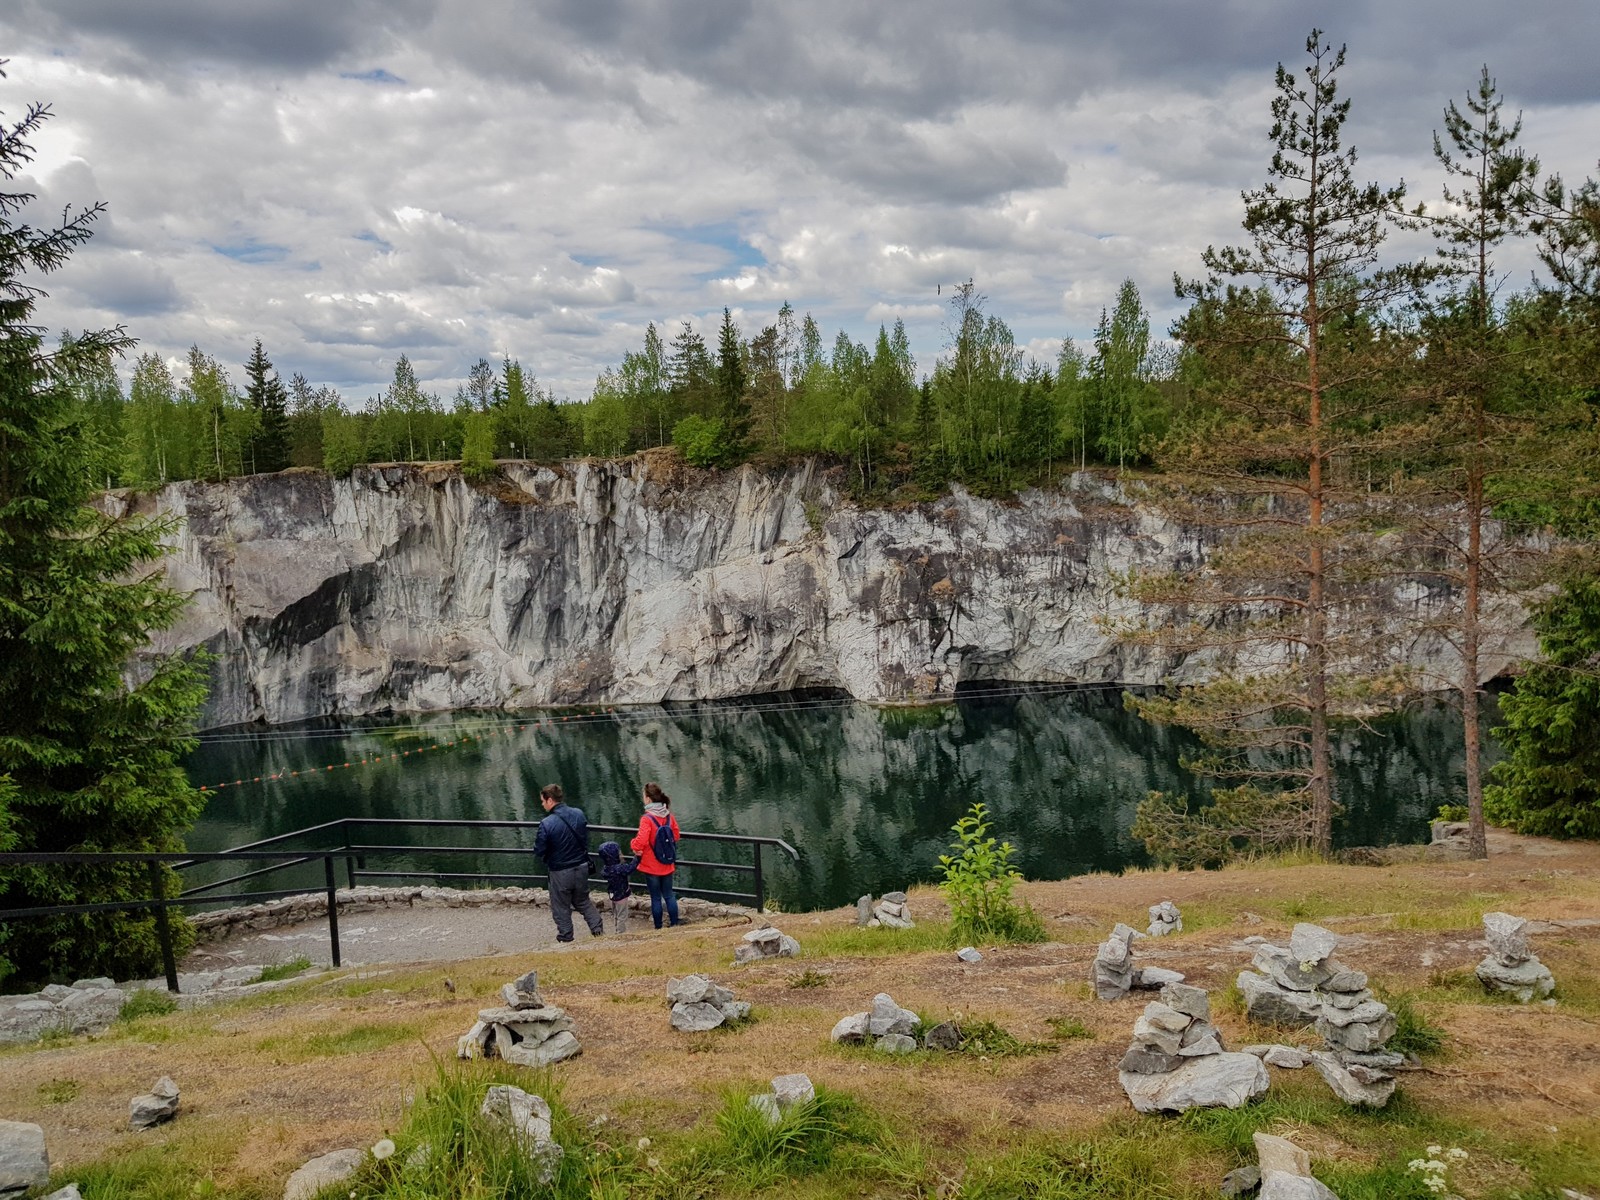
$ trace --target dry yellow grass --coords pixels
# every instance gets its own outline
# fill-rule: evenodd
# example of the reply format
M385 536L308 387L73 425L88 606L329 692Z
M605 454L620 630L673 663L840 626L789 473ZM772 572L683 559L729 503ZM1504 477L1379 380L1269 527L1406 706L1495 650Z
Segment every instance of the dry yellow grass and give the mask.
M585 1054L561 1067L568 1102L586 1116L608 1115L628 1137L685 1128L713 1112L724 1089L793 1070L861 1096L895 1123L946 1149L991 1147L1028 1131L1086 1130L1128 1109L1114 1071L1143 998L1097 1004L1084 986L1095 942L1116 919L1143 927L1146 906L1167 897L1183 906L1190 926L1181 936L1138 944L1142 961L1180 969L1219 998L1248 960L1245 935L1285 938L1295 919L1318 919L1350 938L1340 956L1392 992L1412 992L1455 1047L1441 1062L1404 1076L1404 1090L1420 1105L1445 1107L1460 1120L1531 1138L1578 1123L1592 1137L1600 1089L1600 847L1498 837L1489 863L1416 863L1384 867L1256 864L1212 873L1148 872L1022 886L1058 941L1041 946L986 948L985 962L969 968L944 951L801 958L732 968L730 953L747 926L735 922L637 934L574 951L322 976L268 998L121 1025L106 1035L0 1054L0 1114L44 1126L56 1165L69 1167L155 1142L204 1159L220 1188L275 1194L288 1172L312 1155L342 1145L367 1145L397 1124L408 1092L429 1075L503 981L531 967L539 970L547 999L568 1009L578 1024ZM1063 1042L1056 1053L986 1062L967 1057L902 1060L843 1050L827 1042L833 1023L883 991L927 1015L990 1018L1024 1040L1050 1040L1052 1018L1077 1018L1096 1036ZM1568 925L1536 936L1537 949L1556 974L1563 1001L1553 1008L1488 1004L1462 979L1480 957L1478 915L1495 907ZM705 970L757 1006L754 1024L691 1037L669 1031L664 1003L665 975ZM168 1073L183 1087L182 1116L171 1126L138 1136L126 1131L128 1097ZM778 916L775 923L802 941L853 924L853 910ZM1236 1044L1260 1037L1219 1003L1218 1023ZM910 901L920 918L939 917L937 892L921 888ZM803 970L826 976L821 986L790 987Z

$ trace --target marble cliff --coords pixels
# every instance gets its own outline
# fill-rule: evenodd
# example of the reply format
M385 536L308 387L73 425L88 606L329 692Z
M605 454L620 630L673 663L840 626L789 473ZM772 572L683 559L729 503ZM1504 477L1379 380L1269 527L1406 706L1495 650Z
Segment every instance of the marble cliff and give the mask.
M1155 683L1201 677L1206 665L1116 643L1104 622L1139 614L1113 587L1117 572L1183 563L1205 553L1205 534L1125 499L1108 483L1082 475L1058 491L1036 491L999 503L958 490L931 504L867 509L844 499L814 463L781 470L691 471L667 453L615 461L507 465L493 485L471 486L451 466L361 466L346 480L307 470L107 496L107 506L173 520L165 571L193 602L155 650L204 645L216 656L204 725L456 708L719 698L807 687L836 688L873 703L936 699L974 681ZM1435 599L1418 584L1395 589L1395 620L1429 609ZM1408 647L1412 662L1447 668L1449 651L1423 634ZM1486 661L1488 675L1533 644L1523 631Z

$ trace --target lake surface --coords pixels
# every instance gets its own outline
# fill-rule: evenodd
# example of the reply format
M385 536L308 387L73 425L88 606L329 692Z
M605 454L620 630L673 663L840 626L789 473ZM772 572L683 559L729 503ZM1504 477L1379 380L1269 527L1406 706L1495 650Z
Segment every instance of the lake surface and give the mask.
M224 784L187 840L193 851L221 849L344 817L539 820L539 786L558 781L594 824L636 825L643 782L660 781L684 830L781 837L802 852L798 866L767 858L769 895L786 910L831 906L936 877L955 820L980 799L993 813L994 833L1017 846L1016 864L1028 878L1058 878L1143 864L1145 852L1127 835L1135 807L1151 789L1200 796L1204 789L1179 763L1198 743L1181 731L1149 725L1125 709L1118 689L1008 690L967 695L937 707L884 709L828 697L793 696L600 712L453 714L208 732L186 766L195 785ZM1464 786L1459 716L1445 703L1429 703L1339 741L1338 797L1346 808L1335 834L1340 846L1423 841L1439 803L1459 802ZM388 868L533 874L543 870L529 854L436 858L415 854L385 859ZM494 845L531 846L531 833L499 831ZM321 879L318 871L261 885L280 888ZM746 886L721 873L700 886ZM456 837L430 832L425 841L460 845ZM379 840L425 844L385 833ZM691 857L716 858L695 845Z

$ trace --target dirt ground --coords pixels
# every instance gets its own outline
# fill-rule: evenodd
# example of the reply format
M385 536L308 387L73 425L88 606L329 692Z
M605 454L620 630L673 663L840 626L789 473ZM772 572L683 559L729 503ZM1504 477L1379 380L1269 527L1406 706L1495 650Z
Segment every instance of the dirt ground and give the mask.
M1225 992L1253 954L1250 935L1284 943L1295 920L1314 920L1342 934L1339 957L1391 994L1405 992L1450 1036L1445 1056L1402 1077L1403 1092L1422 1105L1446 1105L1464 1121L1513 1130L1596 1132L1600 1103L1600 847L1496 835L1488 862L1419 862L1377 867L1269 864L1198 873L1146 872L1023 885L1019 895L1040 911L1055 940L1040 946L985 948L983 962L966 966L947 951L893 952L893 931L880 931L885 954L804 952L801 958L732 968L731 953L749 924L732 920L635 933L547 952L369 967L324 975L273 997L126 1024L103 1036L0 1054L0 1117L42 1124L56 1164L68 1166L167 1138L214 1146L217 1180L280 1180L311 1155L344 1145L366 1146L397 1124L407 1093L426 1080L504 980L537 967L546 998L574 1016L585 1052L557 1069L569 1104L632 1135L688 1125L714 1111L724 1088L794 1070L859 1095L943 1146L1002 1140L1028 1130L1084 1130L1128 1109L1115 1069L1148 993L1097 1003L1086 985L1095 944L1118 919L1143 929L1148 905L1171 898L1185 911L1185 933L1135 943L1139 963L1175 968L1212 992L1217 1024L1235 1046L1264 1039L1227 1006ZM901 1060L833 1047L827 1035L840 1016L867 1008L879 990L929 1017L989 1018L1024 1040L1051 1040L1053 1018L1077 1019L1095 1036L1062 1041L1054 1052L987 1062L963 1056ZM1480 915L1498 908L1536 919L1535 947L1559 982L1555 1005L1486 1004L1469 972L1484 953ZM686 1036L668 1029L664 976L701 969L755 1004L755 1021L738 1029ZM182 1086L182 1114L175 1124L145 1135L126 1132L128 1098L167 1073ZM854 926L854 909L773 916L772 922L805 945ZM936 890L912 891L913 915L936 920L943 914ZM467 910L428 910L415 918L437 926ZM1309 1031L1277 1039L1312 1044Z

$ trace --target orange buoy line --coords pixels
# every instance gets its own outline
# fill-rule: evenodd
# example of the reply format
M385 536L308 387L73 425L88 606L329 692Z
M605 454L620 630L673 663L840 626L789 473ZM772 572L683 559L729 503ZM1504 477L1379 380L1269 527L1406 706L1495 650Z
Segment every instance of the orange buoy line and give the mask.
M486 731L482 733L458 735L455 740L430 744L402 751L380 754L313 767L278 772L199 786L198 791L208 793L260 783L275 783L347 769L400 761L425 752L451 748L500 736L509 737L545 726L574 719L570 714ZM609 717L617 711L614 707L589 711L575 715L579 722Z

